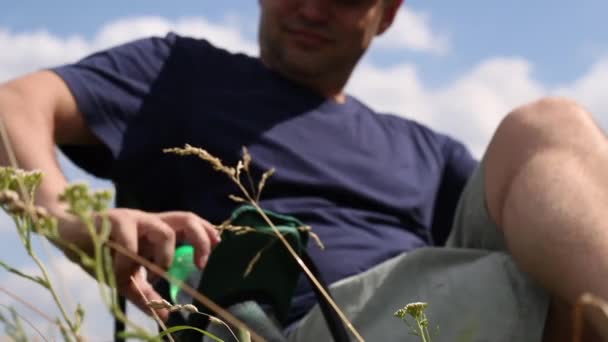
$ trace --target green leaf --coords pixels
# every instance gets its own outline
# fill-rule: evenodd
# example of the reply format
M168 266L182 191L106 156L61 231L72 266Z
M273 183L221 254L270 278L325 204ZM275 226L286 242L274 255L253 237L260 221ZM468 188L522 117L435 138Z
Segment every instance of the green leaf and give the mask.
M37 276L32 276L24 273L10 266L4 262L0 260L0 266L9 272L19 276L37 283L47 288L48 284L47 282L46 282L41 278Z
M80 330L81 327L85 317L85 311L83 307L82 307L80 303L78 303L75 313L75 329L76 331Z

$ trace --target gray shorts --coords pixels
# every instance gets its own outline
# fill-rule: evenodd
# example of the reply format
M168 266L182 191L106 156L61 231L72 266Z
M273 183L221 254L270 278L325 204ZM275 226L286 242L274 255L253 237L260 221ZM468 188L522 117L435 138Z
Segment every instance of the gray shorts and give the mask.
M423 248L395 257L361 274L344 279L331 285L332 294L353 324L367 341L420 341L419 337L411 335L408 327L392 314L410 302L425 302L429 304L426 312L429 319L433 341L541 341L549 300L547 293L520 271L508 254L502 233L490 218L486 207L482 166L475 172L464 191L457 210L453 228L446 247ZM322 341L332 341L319 307L314 307L291 332L288 338L289 342Z

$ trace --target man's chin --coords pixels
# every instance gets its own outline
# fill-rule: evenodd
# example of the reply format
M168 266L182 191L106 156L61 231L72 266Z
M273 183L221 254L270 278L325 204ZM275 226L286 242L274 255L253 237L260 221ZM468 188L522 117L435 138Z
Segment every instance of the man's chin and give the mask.
M298 74L303 76L310 75L311 77L318 76L325 74L331 70L327 70L328 67L327 58L313 53L297 53L297 55L292 53L293 54L287 54L283 56L283 64L285 71L291 74Z
M304 64L295 64L291 63L291 64L285 66L283 70L287 77L294 78L299 78L303 80L308 80L320 77L327 73L322 66L311 64L310 63Z

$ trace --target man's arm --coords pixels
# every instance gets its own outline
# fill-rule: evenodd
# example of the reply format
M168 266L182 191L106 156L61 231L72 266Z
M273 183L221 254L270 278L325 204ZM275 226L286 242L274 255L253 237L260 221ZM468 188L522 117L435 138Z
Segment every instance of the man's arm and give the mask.
M37 169L44 173L43 181L36 195L36 203L49 209L50 213L59 218L59 232L63 238L76 244L90 252L90 241L83 227L71 216L65 213L64 208L58 201L58 196L67 185L67 181L59 166L56 156L55 143L75 145L100 143L88 127L71 92L61 78L51 71L43 71L28 75L0 85L0 118L5 126L19 167L26 170ZM195 258L196 263L201 269L205 265L212 246L220 241L215 229L210 223L191 213L181 212L170 212L155 214L135 210L116 208L108 211L112 226L111 239L133 252L154 260L160 266L167 269L172 262L175 240L180 239L187 240L195 246L196 253ZM114 261L119 291L146 312L145 302L130 279L133 275L149 300L160 298L145 278L141 276L140 267L128 258L118 254ZM0 164L10 165L7 146L0 146ZM158 313L165 319L169 313L164 311Z
M463 144L447 136L443 136L442 150L444 159L444 165L441 177L441 183L437 193L431 230L434 245L444 245L451 231L456 210L460 195L478 163Z
M38 169L44 172L44 178L36 197L37 203L50 209L53 213L57 214L61 211L61 207L58 203L57 196L67 185L67 181L60 168L55 153L55 140L61 144L95 144L99 142L90 131L78 110L75 100L64 82L55 73L48 71L41 71L14 80L4 84L0 85L0 117L5 126L11 142L11 146L15 153L19 167L25 169ZM10 165L5 145L0 147L0 164L5 165Z

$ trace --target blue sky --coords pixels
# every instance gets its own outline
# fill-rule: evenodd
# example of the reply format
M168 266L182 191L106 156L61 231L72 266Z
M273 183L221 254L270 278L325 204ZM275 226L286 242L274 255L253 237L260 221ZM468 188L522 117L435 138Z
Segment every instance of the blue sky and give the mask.
M407 7L430 14L433 27L449 34L451 43L455 48L449 56L430 60L421 56L405 54L407 58L417 63L423 70L428 82L438 84L457 77L458 71L471 66L481 59L496 55L525 57L535 65L535 77L544 82L563 82L571 80L585 70L597 57L608 53L608 32L604 25L608 3L600 0L581 0L577 1L555 0L526 1L522 0L496 1L469 0L465 1L410 0L405 2ZM69 0L58 0L49 5L41 5L41 1L25 0L11 3L11 7L0 12L0 25L15 31L26 31L35 28L43 28L59 35L81 34L90 38L102 24L120 17L148 15L160 15L172 19L188 16L203 16L216 21L222 21L231 16L238 16L244 20L243 27L249 29L255 27L257 12L257 1L225 0L219 4L215 1L183 0L176 3L158 0L100 1L96 2ZM374 57L387 63L395 62L394 58L379 55ZM250 37L254 38L255 32L248 32Z
M406 2L393 28L373 46L348 85L348 91L379 110L413 118L463 140L477 156L481 155L499 121L513 107L544 95L557 94L572 97L591 110L602 127L608 129L608 97L604 95L608 80L608 32L605 28L605 15L608 11L608 2L599 0L567 1L563 0L455 1L418 0ZM171 30L208 38L218 45L255 54L256 25L258 12L257 1L229 0L217 1L185 0L173 2L155 0L95 1L56 0L51 2L22 0L13 2L0 11L0 82L37 69L74 61L97 49L151 34L159 34ZM0 259L26 269L32 264L18 248L18 243L4 217L0 222ZM59 264L69 286L77 292L74 297L94 306L93 284L62 260ZM95 311L87 331L93 336L108 336L108 317ZM23 294L32 289L0 271L0 286L14 287ZM70 179L90 179L96 187L110 185L89 178L68 163L62 162ZM0 303L7 304L11 301L0 294Z

